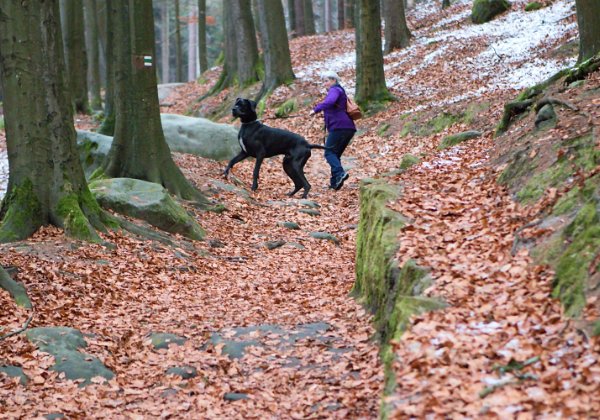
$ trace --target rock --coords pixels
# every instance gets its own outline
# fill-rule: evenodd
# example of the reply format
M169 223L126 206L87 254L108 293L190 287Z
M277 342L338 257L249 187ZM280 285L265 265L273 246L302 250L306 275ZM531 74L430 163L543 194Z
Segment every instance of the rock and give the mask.
M91 191L101 206L132 217L144 220L156 227L168 232L181 234L191 239L199 240L204 237L204 231L186 210L177 203L161 185L139 180L127 178L112 178L92 181L89 186Z
M578 80L569 84L568 87L570 89L576 88L584 85L585 84L585 80Z
M310 236L316 239L324 240L328 240L333 242L337 245L341 244L340 243L339 239L335 236L332 234L325 232L312 232L311 231Z
M298 243L294 242L290 242L285 245L288 247L292 247L301 250L305 250L306 248L302 245Z
M319 210L313 209L299 209L298 211L302 213L308 214L314 216L320 216L321 214Z
M169 345L173 344L179 346L183 345L187 340L187 338L173 334L169 333L153 332L148 335L155 350L164 349L168 349Z
M102 377L108 380L114 378L114 373L107 368L100 360L95 357L79 351L79 350L88 347L81 332L75 329L67 327L41 327L39 328L33 328L26 331L26 337L42 351L51 354L55 359L55 363L52 369L58 372L64 373L66 378L71 380L84 379L82 386L89 385L94 377Z
M44 417L47 420L56 420L65 418L65 415L61 413L51 413L44 415Z
M226 245L223 242L217 239L212 239L208 241L208 245L212 248L222 248Z
M180 367L172 367L168 369L167 368L166 374L169 375L174 375L179 376L183 379L185 380L193 378L197 376L197 370L195 367L189 366L182 366Z
M321 207L320 204L317 203L311 200L301 199L300 201L299 199L299 204L306 207L315 209Z
M230 159L238 153L240 149L237 137L238 133L234 127L229 125L215 123L207 119L190 117L172 114L161 114L161 121L165 138L172 152L188 153L207 158L220 161Z
M459 144L463 142L468 140L473 139L480 137L483 133L479 131L471 130L448 136L443 139L438 147L439 151Z
M399 169L403 171L407 170L411 167L419 163L420 159L417 157L413 155L409 154L405 154L402 158Z
M29 379L24 373L22 368L17 366L0 366L0 373L4 373L8 376L12 378L19 378L19 380L20 384L24 386L27 385Z
M157 85L158 93L158 98L160 102L161 102L168 98L175 89L181 86L185 85L185 83L167 83L163 84L159 84Z
M542 3L536 2L531 2L526 5L524 10L528 12L538 10L544 7Z
M264 244L264 246L270 250L272 250L280 247L286 244L286 241L282 240L277 240L273 241L266 241Z
M99 168L108 154L112 144L112 137L88 131L81 131L77 130L77 146L79 153L80 160L82 164L86 178L89 178L95 170Z
M480 24L485 23L491 20L496 16L501 13L511 8L511 3L506 0L474 0L472 10L471 18L473 23Z
M7 271L0 266L0 289L6 290L15 301L16 305L28 309L32 309L32 304L27 294L25 287L20 282L13 280Z
M535 123L536 128L540 129L541 128L550 128L555 126L557 121L557 116L552 105L550 104L546 104L539 110L536 116Z
M295 222L291 222L287 221L285 222L281 222L280 221L279 226L292 230L299 230L300 228L299 224Z
M249 398L247 394L241 393L225 393L223 399L227 401L237 401L247 399Z
M161 397L164 398L168 398L177 394L177 389L173 388L167 388L161 392Z
M222 355L227 355L231 359L237 359L242 358L245 354L245 349L250 346L261 347L261 342L254 340L250 340L238 341L227 339L223 337L217 333L213 333L210 339L210 343L215 346L220 344L224 344L221 350Z

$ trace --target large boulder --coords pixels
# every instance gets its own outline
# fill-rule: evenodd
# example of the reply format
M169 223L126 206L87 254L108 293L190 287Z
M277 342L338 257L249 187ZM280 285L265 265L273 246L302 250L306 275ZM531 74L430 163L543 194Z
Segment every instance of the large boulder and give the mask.
M169 195L168 191L158 184L129 178L113 178L92 181L89 186L91 191L101 206L132 217L144 220L156 227L168 232L181 234L189 238L198 240L203 238L204 234L203 230L190 214Z
M472 10L471 16L473 23L480 24L485 23L491 20L496 16L511 8L511 3L507 0L474 0Z
M27 330L26 334L27 338L43 352L51 354L55 359L55 365L51 368L58 372L64 373L66 378L73 380L83 379L82 385L87 385L91 383L91 379L95 377L102 377L108 380L114 378L114 373L110 370L97 358L79 351L88 346L81 332L75 329L67 327L41 327Z
M207 119L190 117L172 114L161 114L161 120L165 137L170 147L173 152L187 153L215 160L226 160L230 159L239 152L240 148L237 138L237 131L233 126L215 123Z
M94 171L102 165L103 161L108 154L112 144L112 137L88 131L81 131L77 130L77 145L81 162L87 179Z

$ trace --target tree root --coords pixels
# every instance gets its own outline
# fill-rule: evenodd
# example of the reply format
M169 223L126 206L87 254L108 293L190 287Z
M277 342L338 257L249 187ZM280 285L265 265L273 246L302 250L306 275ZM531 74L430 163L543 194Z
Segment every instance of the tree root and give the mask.
M562 106L570 110L577 112L579 111L579 108L569 103L556 98L548 97L541 99L536 105L535 108L535 112L537 113L544 106L548 104L553 105Z
M532 99L526 99L506 103L504 107L504 112L500 123L497 128L496 132L496 136L500 135L506 132L510 126L514 118L524 113L536 102Z
M34 316L35 312L33 305L27 294L24 285L12 279L6 270L2 267L0 267L0 287L8 292L15 301L17 305L31 310L31 314L21 328L18 329L4 335L0 336L0 342L8 338L19 334L25 331L29 326Z
M597 55L585 61L579 65L574 68L569 70L568 74L564 81L564 84L567 85L580 80L584 80L588 75L596 71L600 70L600 54Z

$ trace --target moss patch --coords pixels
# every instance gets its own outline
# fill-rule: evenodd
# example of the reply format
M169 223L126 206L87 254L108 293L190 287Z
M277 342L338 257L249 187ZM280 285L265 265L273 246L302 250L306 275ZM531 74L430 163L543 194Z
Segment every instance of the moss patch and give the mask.
M41 224L42 218L42 207L34 191L33 184L28 178L22 184L11 188L2 205L2 209L5 213L0 226L0 243L5 242L11 242L27 238L36 231Z
M298 103L296 98L292 98L284 102L284 103L277 107L275 111L275 115L277 118L281 118L286 117L290 115L298 109Z
M409 154L404 154L400 163L399 169L403 171L407 170L420 162L419 158L413 155Z
M538 10L544 7L543 4L542 4L538 2L529 2L525 7L525 11L533 11Z

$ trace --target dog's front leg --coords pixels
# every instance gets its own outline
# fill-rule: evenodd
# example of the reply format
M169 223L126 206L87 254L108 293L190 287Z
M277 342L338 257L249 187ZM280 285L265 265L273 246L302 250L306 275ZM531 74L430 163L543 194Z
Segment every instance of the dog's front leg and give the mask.
M260 169L263 159L263 157L257 157L253 174L253 181L251 189L254 191L258 189L258 180Z
M237 155L231 159L223 173L223 176L227 179L228 176L230 171L233 167L236 164L248 157L247 153L243 151L242 151Z

